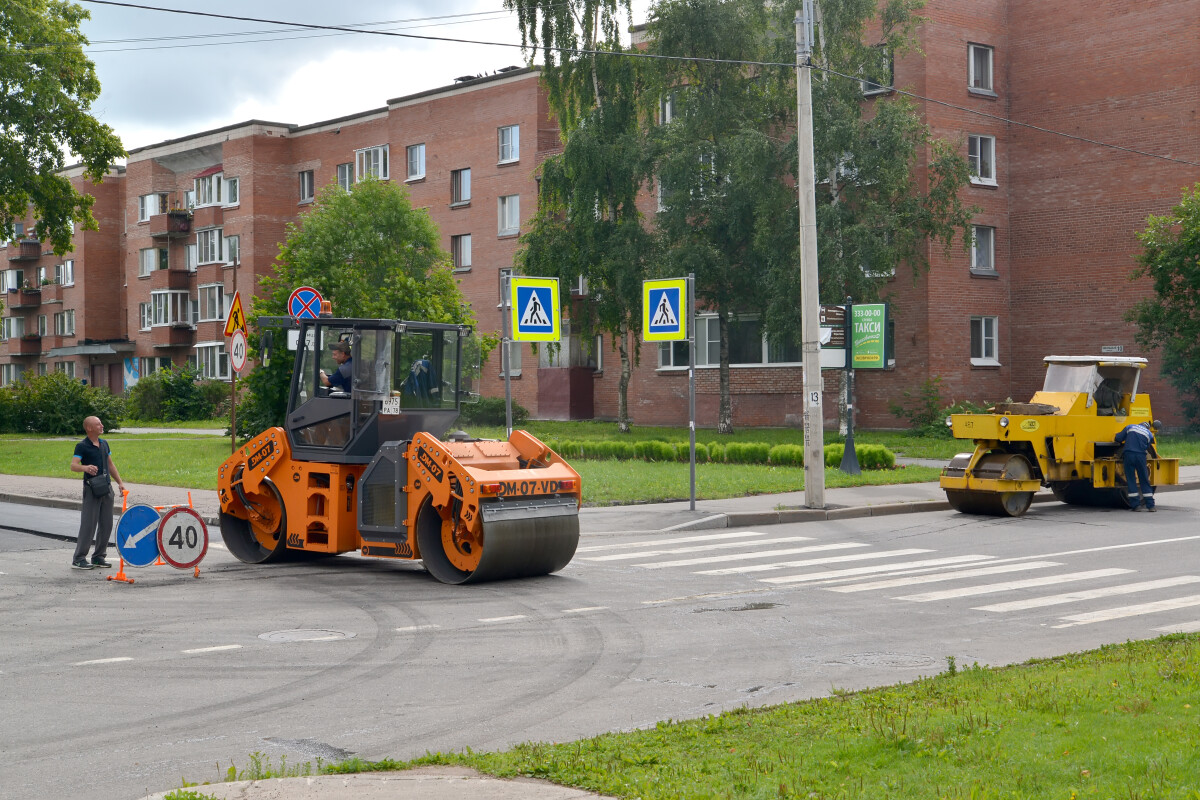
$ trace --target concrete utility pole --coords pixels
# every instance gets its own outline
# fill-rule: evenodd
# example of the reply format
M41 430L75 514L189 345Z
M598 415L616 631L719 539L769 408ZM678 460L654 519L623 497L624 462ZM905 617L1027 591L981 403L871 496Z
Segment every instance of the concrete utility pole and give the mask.
M813 14L813 0L804 0L795 18L798 127L798 168L799 216L801 247L801 326L804 396L803 401L805 504L809 508L825 508L822 383L820 362L819 309L815 184L811 76L811 56L814 43Z

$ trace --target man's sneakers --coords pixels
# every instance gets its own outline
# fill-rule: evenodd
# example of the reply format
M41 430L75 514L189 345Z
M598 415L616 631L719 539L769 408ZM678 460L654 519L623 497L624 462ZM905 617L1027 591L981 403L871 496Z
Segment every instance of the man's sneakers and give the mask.
M113 565L102 557L93 557L91 561L91 568L111 568Z
M1153 513L1157 511L1157 510L1156 506L1149 506L1146 510Z
M75 559L71 565L73 569L87 570L105 568L111 568L112 564L103 557L93 557L90 562L85 558Z
M71 565L73 569L86 570L93 569L93 565L88 562L86 558L80 558L73 561Z

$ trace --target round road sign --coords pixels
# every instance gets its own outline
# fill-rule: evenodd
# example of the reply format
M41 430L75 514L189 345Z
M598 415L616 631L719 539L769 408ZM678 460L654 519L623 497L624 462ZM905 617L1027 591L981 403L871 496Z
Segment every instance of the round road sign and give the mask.
M118 551L126 563L135 567L144 567L153 564L159 557L157 533L161 520L160 512L151 506L143 504L136 504L126 509L119 519L116 530Z
M171 566L180 569L189 569L195 567L206 555L208 544L208 531L203 519L191 507L177 507L166 513L158 527L158 546L162 559Z
M245 367L247 358L247 343L245 335L241 330L235 330L231 337L229 348L229 352L232 368L234 372L239 372Z
M303 286L296 289L290 294L287 307L289 315L295 319L315 319L319 317L323 298L316 289L307 286Z

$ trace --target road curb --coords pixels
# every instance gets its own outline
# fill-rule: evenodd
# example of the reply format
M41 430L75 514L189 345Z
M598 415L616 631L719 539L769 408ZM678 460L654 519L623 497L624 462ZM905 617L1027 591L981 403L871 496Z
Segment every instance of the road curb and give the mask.
M58 498L24 495L5 492L0 492L0 502L30 505L63 510L70 510L79 511L82 507L82 500L70 500ZM214 516L201 516L206 525L219 526L219 519ZM122 512L118 504L114 503L114 517L119 517Z

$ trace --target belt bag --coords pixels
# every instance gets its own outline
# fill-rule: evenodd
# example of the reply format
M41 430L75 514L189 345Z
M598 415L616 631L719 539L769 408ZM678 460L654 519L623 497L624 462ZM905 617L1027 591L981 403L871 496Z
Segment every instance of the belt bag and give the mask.
M108 473L100 473L88 479L86 482L92 494L96 497L105 497L111 493L111 481Z

